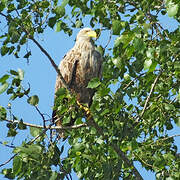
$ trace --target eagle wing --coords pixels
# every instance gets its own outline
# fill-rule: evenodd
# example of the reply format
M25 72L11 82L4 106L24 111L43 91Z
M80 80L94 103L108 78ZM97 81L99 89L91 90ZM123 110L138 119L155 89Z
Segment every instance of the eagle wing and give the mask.
M92 78L99 77L97 78L101 79L102 73L102 59L101 55L98 51L94 50L93 50L91 55L89 55L85 53L78 52L77 50L71 49L64 57L59 66L60 71L64 79L69 86L72 90L77 96L77 100L82 103L86 103L86 104L90 105L94 91L95 90L87 88L87 86L89 82ZM55 93L60 88L64 87L64 86L59 76L57 76L55 88ZM93 60L88 62L87 59L85 64L84 59L92 58L92 59Z

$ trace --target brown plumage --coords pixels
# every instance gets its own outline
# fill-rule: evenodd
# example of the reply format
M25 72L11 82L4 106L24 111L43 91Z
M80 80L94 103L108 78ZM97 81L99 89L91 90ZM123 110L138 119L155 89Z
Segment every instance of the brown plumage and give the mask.
M74 46L64 57L60 63L59 67L60 71L66 82L69 86L71 88L72 92L76 94L77 98L77 99L80 103L84 103L88 105L89 107L91 104L92 98L94 94L94 90L92 89L87 88L89 81L93 78L97 77L101 80L102 68L102 59L101 55L97 50L96 52L95 47L92 40L92 37L96 37L96 33L89 28L83 28L77 35L76 41ZM64 87L63 84L60 79L59 76L57 76L55 88L55 93L60 88ZM62 123L60 119L56 124L58 126L62 126ZM54 115L55 117L55 111L54 113L53 117Z

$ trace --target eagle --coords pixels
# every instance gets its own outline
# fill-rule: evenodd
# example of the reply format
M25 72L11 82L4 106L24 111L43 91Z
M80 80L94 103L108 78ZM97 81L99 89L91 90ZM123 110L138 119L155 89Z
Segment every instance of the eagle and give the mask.
M92 104L92 99L95 92L93 89L87 88L89 81L94 78L98 78L101 79L102 75L102 62L103 60L101 55L95 48L94 42L93 42L92 38L97 38L97 35L95 31L94 31L90 28L86 27L86 28L81 29L77 35L74 47L70 50L69 51L60 62L59 67L58 67L64 79L68 85L71 90L71 92L75 94L78 102L83 104L87 104L90 108L91 102ZM55 87L55 95L59 88L64 88L64 85L59 76L60 75L57 75ZM62 127L62 118L59 117L59 119L57 122L57 115L55 110L54 109L52 116L52 117L55 122L56 119L56 126L58 126ZM55 97L56 99L56 94Z

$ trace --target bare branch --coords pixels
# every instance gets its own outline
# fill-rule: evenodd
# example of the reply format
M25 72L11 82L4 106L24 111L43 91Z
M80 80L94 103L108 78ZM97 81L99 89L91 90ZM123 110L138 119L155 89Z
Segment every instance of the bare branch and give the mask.
M0 141L0 145L1 144L7 147L11 148L15 148L15 146L6 144Z
M162 138L163 139L158 139L158 140L152 143L148 144L148 146L150 146L157 143L161 141L165 141L171 138L178 137L180 136L180 134L176 134L171 136L170 136Z
M7 164L12 160L14 159L14 158L17 154L18 153L14 154L11 158L4 162L5 163L0 164L0 168L1 167Z
M146 100L142 111L140 116L142 117L144 114L146 109L151 96L154 90L156 84L161 74L161 72L155 79L152 85L149 95Z
M106 49L110 42L112 37L112 31L111 29L108 41L104 48L105 49Z
M43 129L49 130L47 129L62 130L67 130L76 129L84 127L87 127L87 125L88 124L84 123L78 125L68 126L62 127L56 126L52 126L51 124L47 126L44 126L46 127L40 125L32 124L25 122L22 123L27 126L32 127ZM16 120L10 120L6 119L3 121L6 121L12 123L20 123L20 121Z

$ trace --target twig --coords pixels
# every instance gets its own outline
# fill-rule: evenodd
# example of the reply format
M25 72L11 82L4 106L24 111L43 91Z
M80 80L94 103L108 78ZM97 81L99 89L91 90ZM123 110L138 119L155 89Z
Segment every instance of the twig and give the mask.
M141 113L140 117L142 117L144 114L146 109L151 96L154 90L156 84L161 74L161 72L155 79L152 85L149 95L146 100L145 103L145 104Z
M55 127L50 124L51 125L45 126L46 127L40 125L32 124L25 122L22 123L27 126L32 127L43 129L47 129L48 131L48 129L61 130L67 130L76 129L84 127L87 127L87 125L88 124L84 123L78 125L68 126L63 127L55 126ZM6 119L1 121L6 121L12 123L20 123L20 121L16 120L10 120Z
M14 158L17 154L18 153L14 154L11 158L4 162L5 163L0 164L0 168L1 167L5 165L11 161L13 158L14 160Z
M15 146L6 144L0 141L0 145L1 144L7 147L11 148L15 148Z
M175 134L177 135L174 135L162 138L163 139L158 139L158 140L149 144L146 145L150 146L159 142L159 141L163 141L167 140L171 138L178 137L180 136L180 134Z
M154 165L149 164L141 158L135 153L133 153L143 164L152 168L153 169L158 168L156 169L160 169L157 167L152 166Z
M110 35L107 43L104 48L105 49L106 49L110 42L112 37L112 29L110 32Z

